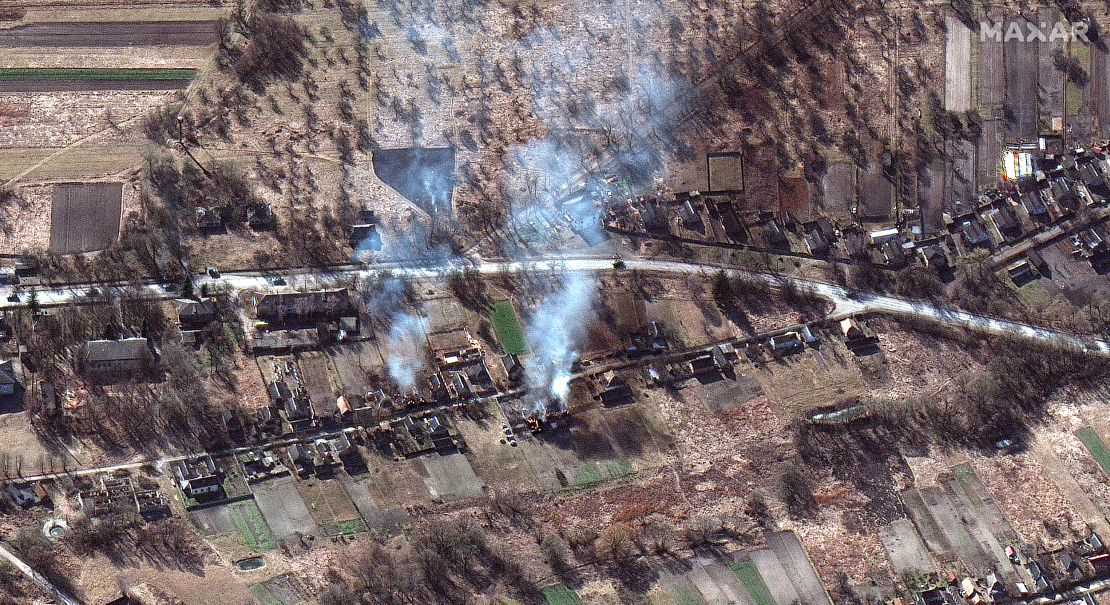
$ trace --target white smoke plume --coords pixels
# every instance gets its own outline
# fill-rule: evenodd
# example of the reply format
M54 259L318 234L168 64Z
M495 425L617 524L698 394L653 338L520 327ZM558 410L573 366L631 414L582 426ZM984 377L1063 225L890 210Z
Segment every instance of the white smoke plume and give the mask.
M578 357L578 348L585 336L587 325L586 318L596 292L596 284L591 276L579 272L567 275L560 290L545 299L531 316L527 330L533 353L524 361L530 388L555 398L561 403L565 401L568 394L571 375L571 366Z
M387 278L382 280L364 284L363 291L369 312L374 317L387 322L390 328L385 352L388 371L390 378L403 393L412 389L416 384L416 377L424 367L426 343L424 319L417 314L406 311L407 306L405 285L401 280L394 278Z
M416 376L424 367L425 331L424 321L421 317L401 312L392 318L387 350L387 364L390 377L402 392L407 392L416 385Z

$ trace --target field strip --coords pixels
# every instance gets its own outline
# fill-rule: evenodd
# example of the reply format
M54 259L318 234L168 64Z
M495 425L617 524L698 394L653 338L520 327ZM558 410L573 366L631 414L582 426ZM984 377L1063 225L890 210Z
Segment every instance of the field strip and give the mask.
M208 46L135 46L131 47L81 47L67 48L65 53L59 53L56 49L36 47L0 48L0 65L16 69L44 69L72 67L75 56L80 56L83 63L96 65L103 69L147 68L154 69L198 69L207 62L212 52Z
M114 125L90 134L64 147L60 148L46 157L21 172L4 183L2 187L7 188L12 186L25 176L31 173L46 164L74 149L94 140L105 133L120 130L125 126L129 126L144 115L146 112L139 112Z
M132 8L96 8L92 10L76 8L69 9L65 8L51 9L29 8L24 15L22 23L57 23L132 22L141 22L198 21L219 20L227 16L228 12L227 8L209 7L177 8L173 9L146 7L136 7Z
M192 80L196 74L195 70L185 69L157 68L153 69L138 68L0 68L0 82L31 81L73 81L77 82L91 80L114 81L171 81Z

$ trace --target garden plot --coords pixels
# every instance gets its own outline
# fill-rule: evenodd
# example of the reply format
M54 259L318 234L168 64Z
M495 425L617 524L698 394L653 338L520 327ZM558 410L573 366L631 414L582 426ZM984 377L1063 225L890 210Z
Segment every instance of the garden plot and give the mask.
M830 158L828 169L822 179L822 201L821 205L826 211L835 216L846 216L850 213L856 202L856 167L851 163L844 161L835 162Z
M1004 42L1004 66L1006 87L1004 97L1004 104L1013 112L1014 120L1006 123L1006 141L1010 143L1033 140L1038 135L1038 76L1039 66L1038 57L1039 43L1035 41L1012 40ZM1027 31L1025 19L1017 19L1022 31Z
M1077 432L1077 436L1099 465L1107 475L1110 475L1110 450L1103 441L1096 431L1090 427L1084 427Z
M116 69L94 68L9 68L0 70L0 92L23 92L30 93L80 91L177 90L186 88L197 72L191 69L146 69L126 68Z
M368 527L340 481L312 479L296 483L297 490L311 514L313 522L321 528L321 532L327 536L344 535L366 531Z
M358 482L344 482L343 485L349 497L366 523L370 531L383 538L399 535L403 526L410 520L407 514L401 507L383 508L375 500L368 487L368 480Z
M281 540L297 534L314 534L317 530L317 526L312 517L311 513L300 496L291 478L282 478L261 483L254 491L257 505L277 540Z
M656 588L651 594L648 601L649 605L707 605L705 600L693 585L685 576L664 574L660 579Z
M761 549L750 554L751 560L775 601L780 605L785 605L802 602L788 572L773 551L769 549Z
M106 248L115 241L119 233L122 209L122 183L74 183L54 185L51 222L50 250L60 255L90 252Z
M577 593L565 585L560 584L547 587L541 590L547 605L582 605L582 602Z
M945 51L945 80L944 103L946 111L963 112L970 111L972 98L971 58L972 32L957 16L950 12L945 17L946 42Z
M1005 97L1005 69L1003 57L1003 42L989 38L984 39L980 36L979 47L979 108L981 112L992 112L1001 107ZM992 14L991 20L996 19Z
M865 384L859 368L855 363L810 350L804 353L788 357L779 362L767 364L751 373L762 382L764 391L774 409L783 411L788 415L795 413L803 413L820 406L826 406L858 397L865 389Z
M255 501L249 500L230 504L229 508L231 520L249 548L254 552L261 553L271 550L276 546L274 535Z
M503 301L494 305L490 315L496 334L505 354L512 355L520 355L528 352L529 348L525 339L524 330L519 321L512 301Z
M188 515L196 526L200 529L203 534L210 536L233 533L237 531L237 527L232 517L230 505L227 504L213 507L190 510Z
M398 507L402 508L416 504L426 503L430 496L424 480L409 461L396 461L372 454L367 461L370 471L370 480L365 484L376 501L386 508Z
M913 526L912 522L907 519L900 519L880 529L879 534L889 559L895 572L902 578L909 578L936 571L929 554Z
M705 560L700 558L692 563L692 569L685 575L710 605L722 604L749 605L775 605L758 602L751 599L735 573L727 566L719 561Z
M767 536L768 544L786 571L796 591L801 596L801 602L814 605L832 605L829 597L821 581L813 567L797 535L792 532L775 532Z
M758 569L752 561L744 561L739 563L734 564L730 568L735 575L740 581L751 600L757 605L776 605L776 602Z
M995 570L1001 571L1008 581L1018 582L1017 572L1005 557L1003 541L1009 542L1014 535L999 512L989 500L968 493L958 479L944 482L944 487L918 490L908 490L901 495L906 509L927 546L940 561L957 558L972 574L985 574ZM964 472L966 485L980 485ZM1002 535L1001 541L995 531Z
M475 473L465 455L456 453L446 456L431 455L415 460L411 463L419 474L423 477L432 498L446 502L471 499L482 495L485 484Z

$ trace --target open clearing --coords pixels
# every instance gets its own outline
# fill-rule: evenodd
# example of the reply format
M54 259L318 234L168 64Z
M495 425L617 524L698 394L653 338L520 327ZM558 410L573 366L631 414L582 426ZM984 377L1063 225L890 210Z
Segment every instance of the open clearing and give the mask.
M122 208L122 183L75 183L54 185L51 222L50 250L61 255L90 252L102 249L114 242L119 233Z

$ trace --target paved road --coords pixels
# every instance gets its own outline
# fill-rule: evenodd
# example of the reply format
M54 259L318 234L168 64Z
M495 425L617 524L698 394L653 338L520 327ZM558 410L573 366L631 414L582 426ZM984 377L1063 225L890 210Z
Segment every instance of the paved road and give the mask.
M737 269L727 269L728 273L744 282L775 288L787 283L831 301L835 304L834 318L860 313L878 313L915 318L949 326L965 328L987 334L1039 341L1063 348L1110 357L1110 342L1068 334L1040 327L963 312L921 301L914 301L886 295L860 292L829 283ZM519 261L449 263L436 266L411 266L399 264L376 265L371 267L339 269L321 273L306 269L281 273L287 285L275 286L271 282L276 273L247 272L197 277L195 285L197 289L206 286L213 291L224 289L232 292L253 291L264 293L345 286L355 282L391 275L398 278L416 280L436 280L465 266L484 275L512 273L611 272L615 270L611 259L592 257L564 257ZM140 285L76 286L37 289L39 305L47 306L67 304L71 302L103 300L108 295L130 294L150 298L173 298L174 292L162 285L149 283ZM718 270L719 266L680 261L630 258L624 260L624 270L630 270L679 274L708 274ZM27 293L22 294L19 302L8 300L13 288L9 286L0 287L0 309L26 305Z

